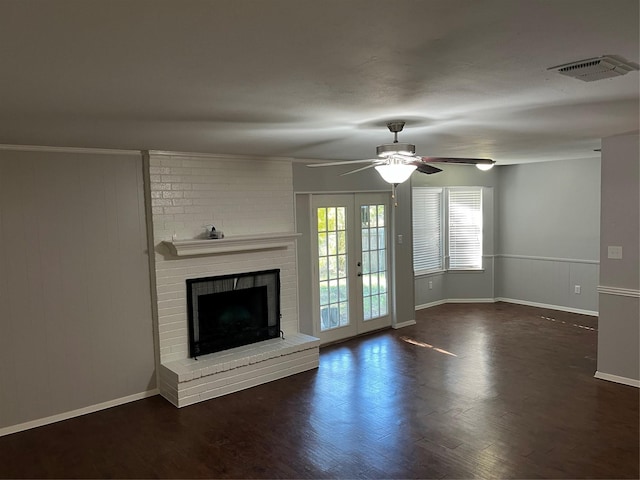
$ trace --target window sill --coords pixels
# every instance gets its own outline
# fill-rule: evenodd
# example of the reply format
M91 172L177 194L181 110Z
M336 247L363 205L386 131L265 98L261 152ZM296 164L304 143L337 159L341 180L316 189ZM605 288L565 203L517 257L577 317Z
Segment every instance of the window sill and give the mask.
M434 276L447 274L452 273L456 274L457 273L467 274L472 273L484 273L486 269L447 269L449 270L427 271L422 271L414 272L414 278Z
M414 277L424 277L442 275L448 272L445 271L447 270L421 270L423 271L418 271L414 272Z
M445 272L449 273L484 273L485 269L481 268L483 269L450 269Z

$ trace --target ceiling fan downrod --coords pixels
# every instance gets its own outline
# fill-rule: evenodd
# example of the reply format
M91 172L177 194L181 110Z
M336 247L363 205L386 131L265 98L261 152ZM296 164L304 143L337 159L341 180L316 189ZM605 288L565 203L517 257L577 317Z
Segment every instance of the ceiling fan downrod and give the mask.
M394 142L392 143L398 143L398 139L397 137L399 132L403 130L405 123L404 121L392 121L387 123L387 126L390 131L390 132L394 134Z

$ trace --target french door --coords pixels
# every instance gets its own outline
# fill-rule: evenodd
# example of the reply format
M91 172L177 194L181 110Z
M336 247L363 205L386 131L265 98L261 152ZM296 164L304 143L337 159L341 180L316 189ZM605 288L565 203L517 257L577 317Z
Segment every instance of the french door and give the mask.
M312 248L314 284L314 333L325 343L343 339L390 325L391 321L390 265L389 244L390 231L389 212L389 195L383 193L360 194L313 195L312 200Z

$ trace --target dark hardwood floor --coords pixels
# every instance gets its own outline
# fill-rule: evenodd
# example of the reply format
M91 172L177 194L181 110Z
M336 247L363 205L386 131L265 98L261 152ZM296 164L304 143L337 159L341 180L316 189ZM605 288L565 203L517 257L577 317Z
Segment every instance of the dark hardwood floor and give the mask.
M592 378L596 369L597 319L591 317L502 303L444 305L417 312L417 326L380 332L322 349L319 369L181 409L176 409L159 396L0 438L0 478L514 478L639 478L639 389Z

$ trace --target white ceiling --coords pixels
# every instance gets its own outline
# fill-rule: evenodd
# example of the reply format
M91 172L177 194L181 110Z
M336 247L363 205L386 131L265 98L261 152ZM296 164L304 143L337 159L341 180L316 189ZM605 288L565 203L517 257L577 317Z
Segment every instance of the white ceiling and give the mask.
M608 54L619 55L636 64L639 59L639 2L635 0L139 0L0 0L0 144L10 144L184 151L341 160L373 157L376 145L393 141L385 125L388 120L403 119L409 122L398 139L415 144L421 155L491 157L501 164L598 156L600 138L639 129L639 72L596 82L583 82L546 70L552 66Z

